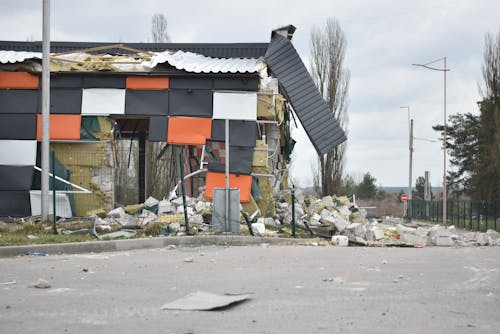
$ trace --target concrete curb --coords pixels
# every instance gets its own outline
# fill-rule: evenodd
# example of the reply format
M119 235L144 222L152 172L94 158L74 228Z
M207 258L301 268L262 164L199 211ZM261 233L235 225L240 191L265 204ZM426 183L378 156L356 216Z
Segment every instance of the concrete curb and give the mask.
M164 237L102 241L79 242L71 243L43 244L24 245L16 246L6 246L0 247L0 258L5 257L12 257L22 255L26 255L32 252L41 252L49 255L62 254L70 254L107 252L154 248L162 248L170 245L174 245L178 247L191 247L212 245L229 246L235 246L258 245L264 243L272 245L309 245L313 242L317 242L320 239L296 239L290 238L260 237L225 235L203 235L200 236Z

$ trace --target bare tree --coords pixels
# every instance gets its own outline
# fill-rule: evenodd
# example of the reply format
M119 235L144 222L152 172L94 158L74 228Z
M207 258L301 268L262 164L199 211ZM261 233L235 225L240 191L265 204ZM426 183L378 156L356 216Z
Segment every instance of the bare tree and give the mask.
M338 121L343 130L347 133L348 120L347 110L348 104L348 93L350 77L349 71L343 67L345 53L346 41L344 33L337 19L329 18L324 28L314 27L311 32L311 41L310 62L311 74L320 92L327 102L331 112ZM335 193L340 187L343 174L345 150L346 150L346 142L329 151L327 154L319 156L319 169L322 194L327 195Z
M167 20L164 14L156 13L152 16L152 27L151 25L152 41L155 43L166 43L170 42L170 36L168 35L167 28Z

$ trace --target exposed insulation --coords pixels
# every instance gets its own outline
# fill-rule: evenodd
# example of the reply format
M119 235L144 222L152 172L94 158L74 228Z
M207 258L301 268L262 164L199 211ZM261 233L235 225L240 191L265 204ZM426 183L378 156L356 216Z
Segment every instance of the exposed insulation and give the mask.
M275 207L275 202L273 196L272 197L273 190L272 177L260 176L259 175L258 180L259 188L262 198L256 202L260 210L262 216L273 216L276 214ZM252 170L253 173L264 174L271 174L271 169L268 167L253 167Z
M104 117L98 117L100 131L91 131L94 136L101 141L97 143L51 143L51 150L55 151L56 157L70 172L70 182L76 184L92 191L92 194L73 194L75 216L85 216L97 210L110 210L113 204L113 188L103 187L113 183L113 165L111 153L111 142L110 144L112 124L110 120Z
M253 197L253 196L250 195L250 200L249 202L241 203L242 209L250 216L256 211L258 210L260 214L260 209L257 204Z
M268 145L262 140L257 140L255 149L253 155L252 167L267 167L268 165ZM260 149L266 149L264 150L258 150Z
M271 90L261 90L260 92L265 93L263 94L258 94L257 115L258 119L263 119L274 120L275 118L275 113L274 96L272 95L273 91Z

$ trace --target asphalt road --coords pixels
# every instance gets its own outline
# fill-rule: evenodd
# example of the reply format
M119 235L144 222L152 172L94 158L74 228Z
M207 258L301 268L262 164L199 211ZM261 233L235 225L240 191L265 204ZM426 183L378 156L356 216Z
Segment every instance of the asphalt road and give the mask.
M145 250L97 254L0 259L0 333L338 333L500 333L500 247L484 248L434 248L413 249L391 248L352 248L283 246L211 247ZM194 291L205 291L217 293L253 293L251 300L220 311L160 311L161 306ZM52 286L48 290L28 287L40 278L47 279Z

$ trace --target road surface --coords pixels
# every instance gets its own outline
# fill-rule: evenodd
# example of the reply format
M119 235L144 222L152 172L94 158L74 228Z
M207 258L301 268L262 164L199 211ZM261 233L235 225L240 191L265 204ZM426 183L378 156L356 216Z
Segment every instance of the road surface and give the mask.
M125 252L0 259L0 333L295 333L500 333L500 247L482 248L444 248L432 247L420 249L390 248L275 246L262 245L245 247L209 247L141 250ZM251 299L233 307L217 311L183 311L161 310L160 306L195 291L204 291L216 293L252 293ZM29 287L40 278L46 279L52 287L45 289Z

